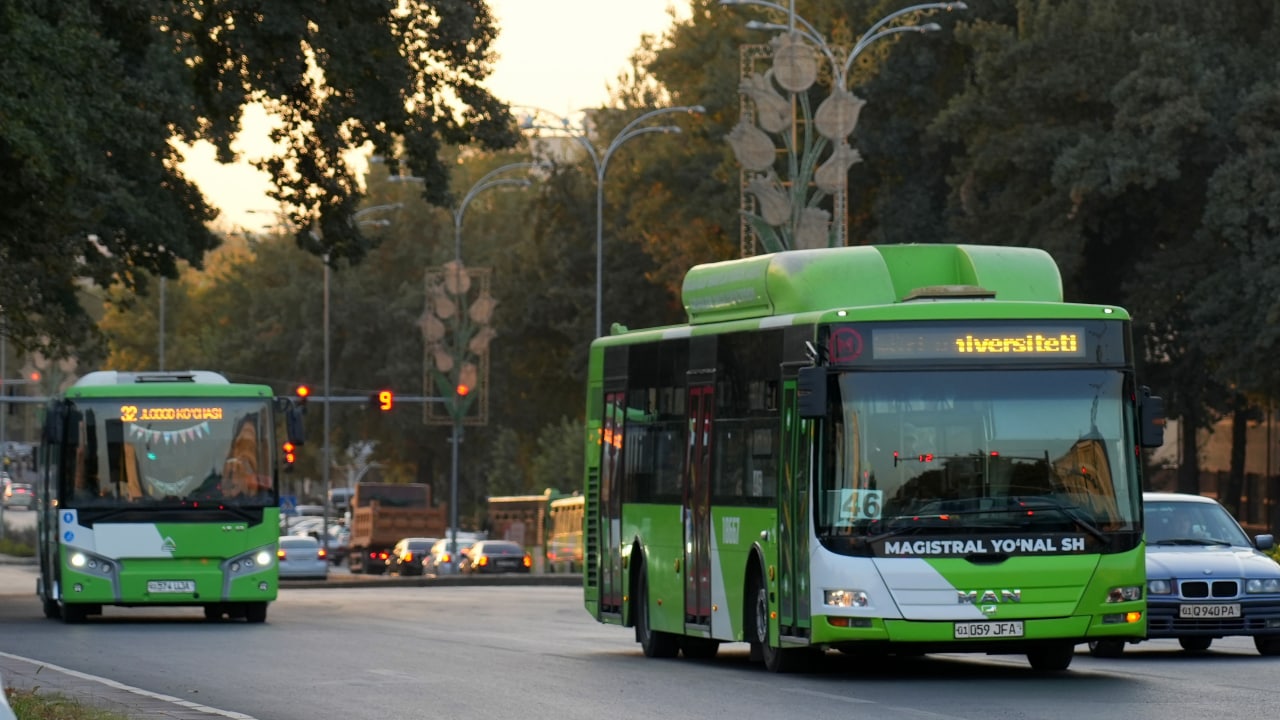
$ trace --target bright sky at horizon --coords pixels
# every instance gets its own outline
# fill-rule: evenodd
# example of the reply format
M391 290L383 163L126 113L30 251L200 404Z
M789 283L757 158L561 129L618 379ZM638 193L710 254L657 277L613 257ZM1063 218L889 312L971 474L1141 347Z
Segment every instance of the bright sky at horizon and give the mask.
M689 0L629 0L623 4L605 0L487 0L500 30L493 50L499 55L486 86L500 99L514 105L527 105L567 116L580 108L601 106L608 98L608 86L614 84L645 33L661 36L672 24L667 8L675 7L679 19L689 16ZM194 180L211 203L223 211L217 222L220 227L258 229L271 224L276 205L266 194L267 178L245 162L224 166L215 163L211 147L204 144L187 149L183 171ZM255 134L253 128L266 128L266 120L260 111L246 117L246 134L236 146L243 157L252 158L269 150L264 129Z

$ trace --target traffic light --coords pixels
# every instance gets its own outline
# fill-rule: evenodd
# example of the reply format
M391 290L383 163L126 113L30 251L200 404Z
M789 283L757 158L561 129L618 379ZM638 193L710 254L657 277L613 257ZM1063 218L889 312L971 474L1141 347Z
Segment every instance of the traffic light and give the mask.
M300 385L296 387L295 393L298 399L298 404L301 406L305 406L311 391L308 385Z
M392 410L394 406L394 393L390 390L385 389L371 394L370 399L372 406L379 411L386 412Z
M286 472L291 471L296 459L295 447L294 443L286 441L282 446L284 463L284 469Z
M455 393L459 398L463 398L467 396L470 392L470 388L467 384L463 383L459 383L455 389Z

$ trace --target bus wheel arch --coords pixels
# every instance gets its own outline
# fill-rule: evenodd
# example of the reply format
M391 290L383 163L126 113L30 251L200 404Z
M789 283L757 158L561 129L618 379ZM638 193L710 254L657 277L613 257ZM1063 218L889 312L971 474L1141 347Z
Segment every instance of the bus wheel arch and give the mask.
M640 643L644 656L652 658L675 658L681 650L680 637L674 634L653 629L651 624L647 565L642 556L632 555L640 558L639 562L632 562L631 581L631 618L635 628L636 640Z

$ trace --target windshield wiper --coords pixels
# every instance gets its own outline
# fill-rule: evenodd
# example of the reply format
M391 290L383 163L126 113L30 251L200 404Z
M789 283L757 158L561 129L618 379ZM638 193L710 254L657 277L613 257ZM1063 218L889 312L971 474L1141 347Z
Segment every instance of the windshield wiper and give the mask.
M1199 538L1169 538L1147 543L1153 545L1180 545L1203 546L1213 545L1230 547L1234 545L1226 540Z
M1025 508L1033 512L1046 507L1057 511L1104 544L1108 544L1111 540L1104 532L1079 512L1079 507L1064 504L1049 496L1035 496L1034 501L1027 504ZM1023 502L1031 501L1031 498L1022 498ZM1043 502L1043 506L1038 504Z

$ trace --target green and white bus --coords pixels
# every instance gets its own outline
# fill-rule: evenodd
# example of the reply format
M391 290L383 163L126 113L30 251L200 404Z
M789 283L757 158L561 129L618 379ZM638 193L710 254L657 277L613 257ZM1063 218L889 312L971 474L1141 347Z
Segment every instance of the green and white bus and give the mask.
M88 373L47 405L41 450L42 473L37 524L40 573L36 588L47 617L75 624L101 612L104 606L201 606L207 619L240 618L261 624L278 592L277 544L280 512L277 425L283 426L290 443L303 442L300 410L289 397L276 398L268 386L232 383L220 374L204 371L138 373L103 371Z
M1036 670L1064 670L1080 643L1143 639L1146 630L1140 448L1162 443L1163 405L1135 380L1129 315L1120 307L1064 303L1059 269L1048 254L1035 249L954 245L899 245L792 251L694 267L683 282L688 324L634 331L619 327L591 344L588 380L584 596L586 609L600 622L632 627L645 656L711 658L722 642L745 642L770 671L797 671L829 649L871 658L888 653L962 652L1025 655Z

